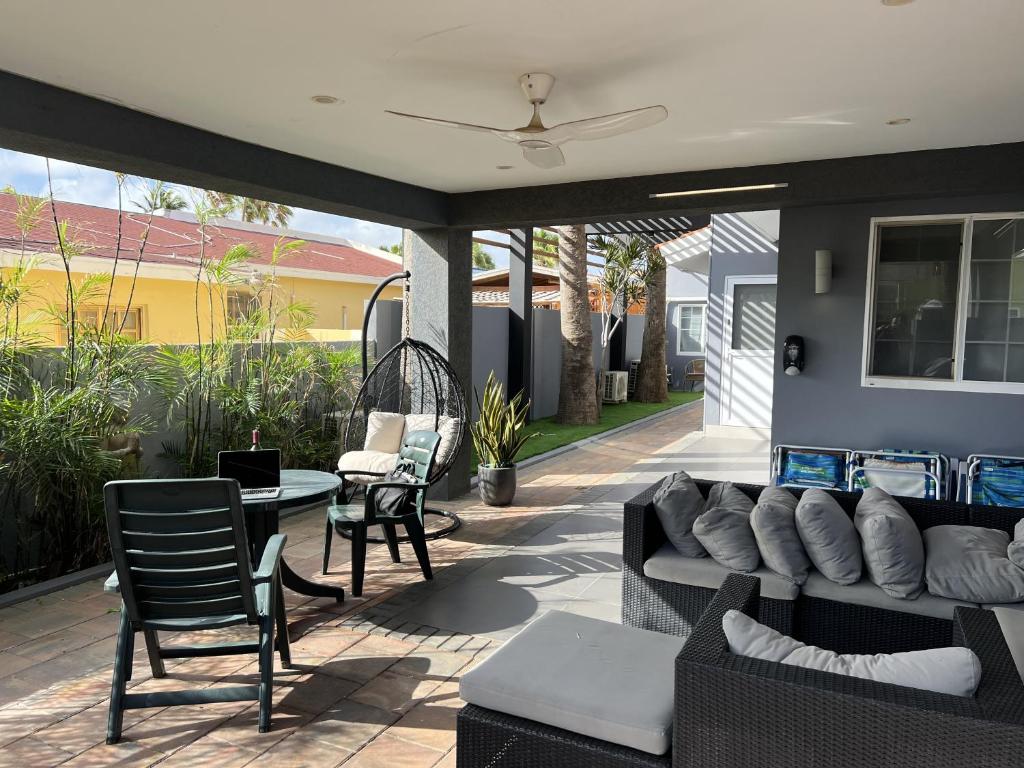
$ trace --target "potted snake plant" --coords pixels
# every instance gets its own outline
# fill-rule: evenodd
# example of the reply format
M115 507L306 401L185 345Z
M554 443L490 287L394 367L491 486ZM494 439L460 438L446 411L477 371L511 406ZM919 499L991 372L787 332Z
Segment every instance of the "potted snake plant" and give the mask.
M478 420L471 425L471 432L478 459L478 488L483 503L492 506L508 506L513 501L516 491L516 457L527 440L532 436L523 433L530 407L530 401L523 402L523 392L519 393L506 404L504 388L491 370L484 387L483 398L474 390L479 412Z

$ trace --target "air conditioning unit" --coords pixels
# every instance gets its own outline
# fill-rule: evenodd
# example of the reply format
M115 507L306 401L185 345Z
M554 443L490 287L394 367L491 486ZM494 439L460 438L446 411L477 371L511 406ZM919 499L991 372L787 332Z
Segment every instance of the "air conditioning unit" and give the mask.
M629 375L626 371L609 371L604 373L603 388L603 402L610 403L627 402L628 379Z
M640 360L631 360L629 365L628 378L628 393L631 397L636 390L638 370L640 364Z

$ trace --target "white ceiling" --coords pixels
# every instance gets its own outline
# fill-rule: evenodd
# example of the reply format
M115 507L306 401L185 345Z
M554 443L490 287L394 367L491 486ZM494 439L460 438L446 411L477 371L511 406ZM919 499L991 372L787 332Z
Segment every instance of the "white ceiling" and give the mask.
M919 0L907 6L886 7L878 0L522 0L513 3L475 0L303 0L176 0L172 3L34 1L5 4L0 32L0 68L241 139L435 189L455 191L1023 140L1024 136L1024 0ZM503 127L522 126L530 113L516 81L526 71L548 71L559 78L543 116L548 124L658 103L668 106L669 120L633 135L564 145L567 166L546 171L528 165L516 147L484 134L459 132L383 114L387 108ZM346 103L322 107L310 102L312 94L334 94ZM912 117L908 125L887 126L886 119Z

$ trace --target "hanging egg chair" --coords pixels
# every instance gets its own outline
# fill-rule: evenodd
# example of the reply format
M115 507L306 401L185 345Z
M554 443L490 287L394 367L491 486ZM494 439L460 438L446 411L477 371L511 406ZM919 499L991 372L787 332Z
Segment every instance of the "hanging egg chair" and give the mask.
M370 316L379 294L390 282L411 277L407 271L386 277L374 291L364 313L362 340L362 382L342 431L342 454L338 463L338 473L344 482L343 492L349 500L360 488L379 479L395 466L402 437L407 432L425 430L436 432L441 437L434 465L427 481L432 485L448 473L463 446L469 416L465 393L456 374L442 354L426 343L406 337L380 357L369 372L367 340ZM462 524L454 512L426 508L424 513L448 518L443 528L427 529L427 539L448 535ZM383 541L382 537L368 537L369 541Z
M462 445L466 433L467 410L465 393L454 371L441 354L428 344L407 337L394 346L377 361L364 380L355 399L345 427L343 447L346 452L361 450L365 447L371 413L400 414L406 418L406 431L421 430L435 431L442 436L434 466L428 481L433 484L449 471Z

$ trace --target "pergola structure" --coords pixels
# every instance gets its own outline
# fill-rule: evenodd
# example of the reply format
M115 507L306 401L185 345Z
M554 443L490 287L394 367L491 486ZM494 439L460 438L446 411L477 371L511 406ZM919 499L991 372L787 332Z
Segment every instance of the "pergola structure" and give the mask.
M113 96L97 97L0 70L0 146L123 172L404 227L406 264L412 273L410 318L412 335L440 349L466 385L471 377L471 233L482 230L509 230L511 272L510 391L528 385L533 227L553 223L584 223L595 233L636 233L660 243L702 226L711 213L781 208L783 248L813 249L816 243L839 237L841 226L837 218L825 230L799 224L807 211L859 205L867 212L902 212L901 201L988 199L993 206L1021 201L1024 137L1019 130L1010 140L979 130L977 145L931 144L925 135L903 143L909 151L873 152L867 142L848 156L823 154L812 148L795 161L743 163L733 167L687 170L666 154L662 166L671 172L651 172L649 163L638 173L546 183L543 174L533 174L531 183L450 188L394 179L321 159L313 151L304 156L232 137L230 130L208 130L127 106ZM827 125L833 136L852 125L841 112L834 115L799 115L791 125ZM464 492L470 454L466 450L453 468L451 493ZM802 286L804 278L782 270L779 285ZM914 204L911 209L940 211L958 206ZM673 128L683 137L688 130L684 119ZM888 114L871 116L880 125Z

